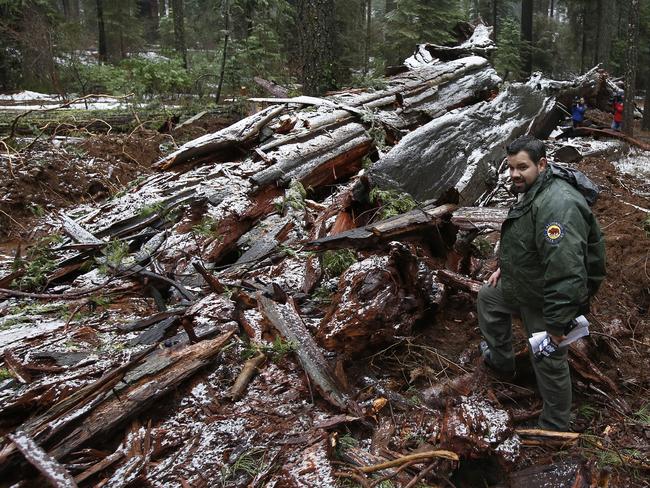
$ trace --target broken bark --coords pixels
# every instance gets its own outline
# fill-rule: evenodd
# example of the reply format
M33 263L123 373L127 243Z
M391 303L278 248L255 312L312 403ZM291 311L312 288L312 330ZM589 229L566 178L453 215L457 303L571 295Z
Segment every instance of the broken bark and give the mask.
M50 483L54 488L76 488L77 485L75 481L65 468L38 446L39 445L23 431L17 431L13 434L8 434L8 438L13 442L16 447L25 457Z
M317 340L328 350L342 351L349 355L386 342L397 336L409 335L415 322L425 314L427 297L426 292L418 281L418 263L416 258L404 244L393 242L388 256L375 256L352 265L339 279L339 291L332 300L332 308L321 322L318 329Z
M461 230L471 231L475 230L480 231L487 229L496 230L500 230L503 223L508 213L508 209L504 208L486 207L463 207L454 211L452 215L451 222Z
M462 457L476 458L484 456L486 452L492 452L504 465L510 465L516 460L519 450L519 439L513 434L508 413L491 405L488 401L476 396L461 397L458 405L449 404L443 418L440 436L440 445L455 452Z
M513 488L542 488L550 486L565 486L568 488L587 488L594 485L591 484L582 461L567 459L549 465L533 466L511 473L510 478L510 486Z

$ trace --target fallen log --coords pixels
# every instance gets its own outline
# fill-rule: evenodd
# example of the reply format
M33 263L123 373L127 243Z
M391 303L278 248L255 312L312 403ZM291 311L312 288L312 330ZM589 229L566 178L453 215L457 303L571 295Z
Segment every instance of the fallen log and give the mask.
M451 204L446 204L437 207L421 208L360 228L353 229L306 243L304 248L308 250L325 250L349 248L364 249L376 248L394 239L405 240L412 238L421 238L423 231L437 227L455 210L456 206Z
M416 69L440 61L446 61L474 55L482 56L488 58L497 48L491 38L493 34L493 28L480 23L475 28L470 38L457 46L444 46L433 44L422 44L418 45L413 55L405 60L404 64L411 69Z
M491 181L490 167L497 168L503 157L505 145L523 133L531 133L544 139L557 124L558 116L553 101L574 90L592 90L594 85L599 86L600 74L593 72L581 78L577 88L572 84L553 83L548 80L532 79L529 83L511 85L493 100L479 103L454 113L449 113L437 118L406 135L389 153L374 164L369 171L370 178L377 186L392 188L409 193L416 199L422 201L436 198L452 186L459 191L461 204L471 204L484 192Z
M330 370L319 348L302 321L291 298L284 304L280 304L269 299L259 292L257 298L259 305L260 311L285 339L296 344L296 354L304 370L322 395L324 399L339 409L358 415L360 411L359 407L341 390Z
M449 270L438 270L437 275L440 282L449 286L455 288L475 294L479 294L478 293L484 284L478 281Z
M220 151L234 150L238 147L243 147L252 142L259 134L262 129L273 119L282 113L286 109L284 105L270 107L244 119L214 134L208 134L190 142L163 158L152 166L161 169L165 170L189 161L196 160L202 157L211 156Z
M605 129L589 127L576 127L566 133L567 135L558 136L558 140L563 137L590 136L597 138L601 137L610 138L621 140L646 151L650 151L650 144L644 142L628 135L620 131L616 131L611 129Z
M257 76L253 78L254 82L260 86L269 93L275 97L286 97L290 91L288 89L272 81L267 80Z

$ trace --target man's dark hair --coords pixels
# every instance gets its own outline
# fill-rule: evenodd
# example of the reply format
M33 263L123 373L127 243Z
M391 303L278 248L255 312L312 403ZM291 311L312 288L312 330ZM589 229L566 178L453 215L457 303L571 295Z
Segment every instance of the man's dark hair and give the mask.
M540 140L530 135L522 135L506 147L506 151L509 156L515 155L521 151L525 151L533 162L537 165L541 158L546 158L546 153L545 144Z

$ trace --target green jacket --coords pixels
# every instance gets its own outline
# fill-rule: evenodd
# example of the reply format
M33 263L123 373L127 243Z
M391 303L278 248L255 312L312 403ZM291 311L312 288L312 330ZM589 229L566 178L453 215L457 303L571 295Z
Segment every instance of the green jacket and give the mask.
M514 305L534 307L540 306L548 332L555 335L562 335L565 327L573 318L588 311L589 297L595 294L605 275L605 254L604 241L597 221L580 192L569 183L553 175L551 170L547 169L541 173L533 185L511 209L502 227L500 251L501 285L506 300Z

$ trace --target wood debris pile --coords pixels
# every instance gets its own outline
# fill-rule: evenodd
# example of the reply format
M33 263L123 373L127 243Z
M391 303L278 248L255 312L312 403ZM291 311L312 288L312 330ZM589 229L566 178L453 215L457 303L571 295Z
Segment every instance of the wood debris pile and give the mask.
M423 63L389 79L382 90L350 90L322 98L257 99L261 110L221 131L196 139L159 161L157 173L101 205L84 205L50 219L52 239L28 252L32 263L41 258L42 266L21 265L0 280L0 349L12 378L0 382L0 407L7 436L0 446L1 475L21 479L42 475L58 486L88 485L125 486L136 482L162 486L331 486L344 477L368 487L382 477L412 487L421 479L445 480L466 460L488 460L503 474L511 468L525 439L514 431L511 416L499 399L522 391L493 392L469 352L461 362L429 346L410 342L424 328L433 329L437 314L458 293L473 293L481 283L457 272L479 272L470 241L485 229L498 229L506 213L500 209L460 207L489 199L498 178L504 145L527 130L546 138L560 116L553 102L580 94L594 97L605 86L603 74L594 71L571 83L537 79L499 91L499 80L490 64L466 43L461 49L445 51L444 62L420 54ZM418 378L438 379L428 397L414 386L406 393L373 361L393 346L408 344L414 357L435 357L435 362L404 366L413 386ZM593 366L583 351L572 358L580 374L613 393L618 388ZM481 54L491 50L477 41Z

